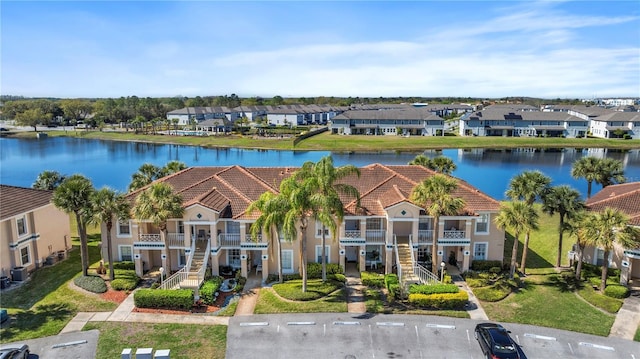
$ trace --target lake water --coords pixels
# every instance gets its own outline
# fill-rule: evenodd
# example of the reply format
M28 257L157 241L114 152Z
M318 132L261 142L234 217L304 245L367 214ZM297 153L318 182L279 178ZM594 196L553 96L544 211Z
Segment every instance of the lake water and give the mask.
M76 138L56 137L43 139L22 139L0 138L0 183L19 186L30 187L39 173L45 170L54 170L64 174L80 173L91 179L97 188L106 185L125 192L132 175L144 163L151 163L160 167L172 160L178 160L190 166L214 166L239 165L250 167L255 166L300 166L307 161L316 161L325 155L332 154L336 165L352 164L360 167L372 163L391 164L406 164L418 153L397 152L371 153L333 153L326 151L295 151L220 149L175 145L80 139ZM509 180L515 175L526 170L538 169L553 179L553 184L568 184L579 190L586 197L587 183L583 180L574 180L570 175L572 163L581 157L589 155L619 159L625 164L625 173L630 181L640 181L640 150L571 149L559 150L522 149L502 150L480 149L463 150L452 149L440 151L430 150L424 152L429 157L444 155L453 159L458 167L453 174L497 199L503 199ZM593 193L601 188L594 184Z

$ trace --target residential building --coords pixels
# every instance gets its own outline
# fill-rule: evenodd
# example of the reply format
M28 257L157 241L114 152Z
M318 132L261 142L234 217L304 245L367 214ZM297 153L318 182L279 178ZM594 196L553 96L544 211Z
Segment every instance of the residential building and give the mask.
M226 167L192 167L158 180L172 186L175 192L183 198L184 216L168 220L168 236L165 241L159 228L149 221L139 219L122 222L117 225L112 243L118 261L133 260L138 274L157 266L180 273L191 272L202 273L209 264L213 275L218 275L222 265L239 269L244 277L254 270L260 272L264 281L269 274L277 273L278 253L263 233L255 237L251 236L251 228L259 213L247 213L248 206L265 192L278 193L280 182L294 172L297 168L281 167L254 167L230 166ZM435 236L433 219L409 199L412 188L436 172L420 166L390 166L375 164L360 168L360 178L354 175L342 180L357 188L361 196L360 207L353 198L343 197L345 216L336 233L326 232L328 262L357 266L361 269L378 268L390 274L399 263L398 258L404 258L402 272L408 274L420 262L430 262L431 247ZM458 187L452 195L464 199L466 206L458 214L440 217L437 237L438 263L443 260L453 262L463 271L468 269L474 260L503 260L505 233L494 225L494 219L499 209L499 203L462 180L458 180ZM303 254L309 262L320 262L323 225L311 221L307 230L307 251ZM281 238L283 273L300 272L300 246L298 241L290 243ZM127 195L132 204L144 188Z
M20 270L30 272L47 262L47 258L53 256L57 260L59 252L63 255L71 246L70 224L68 215L54 206L52 202L53 191L49 191L5 185L0 185L0 197L2 201L0 208L0 271L2 276L10 276L12 271ZM15 281L18 273L14 273Z
M573 138L586 136L589 126L589 121L563 111L541 111L530 108L523 108L500 105L494 105L478 111L464 114L459 121L459 136L491 136L514 137L533 137L537 136L550 137L564 137Z
M640 139L640 112L630 112L610 111L610 112L591 119L589 130L594 137L607 138L623 138L625 135L632 139Z
M400 108L377 110L351 110L334 117L331 121L330 128L331 132L335 134L356 135L397 135L440 136L444 134L444 119L434 114L423 108L416 108L409 106L405 106Z
M175 110L168 112L166 118L169 120L177 120L176 125L184 126L190 124L190 120L195 119L198 123L209 119L223 119L225 118L229 121L234 121L240 116L238 112L225 107L186 107L184 108Z
M601 211L608 207L620 210L630 217L630 226L640 227L640 182L631 182L627 183L607 186L586 201L587 208L592 211ZM624 248L617 244L614 249L610 254L609 258L605 259L603 250L599 248L589 247L585 249L583 260L589 263L597 265L601 265L604 260L608 260L610 267L621 269L621 284L625 285L634 280L640 285L640 247L636 248Z

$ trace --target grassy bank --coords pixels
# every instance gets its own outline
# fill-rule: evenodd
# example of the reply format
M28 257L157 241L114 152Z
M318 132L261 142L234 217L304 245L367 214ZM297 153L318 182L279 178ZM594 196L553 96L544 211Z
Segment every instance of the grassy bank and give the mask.
M187 145L210 147L226 147L289 150L320 150L340 152L353 151L396 151L417 152L429 149L468 148L599 148L632 149L640 148L640 140L601 139L597 138L578 139L560 138L478 137L462 137L456 136L430 137L414 136L410 137L388 136L351 136L333 135L327 132L317 135L301 141L294 147L292 139L264 138L254 138L250 136L240 136L236 135L204 137L153 135L136 134L132 131L126 132L107 132L79 130L75 131L48 131L49 136L64 136L93 139L132 141ZM31 138L35 137L35 132L22 132L11 135L14 137L22 137Z

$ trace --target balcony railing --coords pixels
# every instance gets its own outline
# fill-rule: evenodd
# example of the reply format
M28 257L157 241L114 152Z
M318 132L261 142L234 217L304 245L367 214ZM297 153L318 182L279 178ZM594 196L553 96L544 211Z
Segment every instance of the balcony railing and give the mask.
M248 242L255 242L260 243L263 241L263 237L262 234L258 234L257 236L253 236L249 233L247 233L245 237L245 241Z
M167 238L168 243L170 247L184 247L185 245L185 234L183 233L168 233Z
M162 242L162 239L160 234L139 234L138 237L138 241L143 242Z
M385 243L386 234L386 230L366 230L366 241L368 244L371 243L381 243L379 244Z
M465 231L459 230L445 230L443 233L443 239L465 239L466 235Z
M344 234L344 238L361 238L361 231L359 230L345 230Z
M418 233L418 244L432 243L433 239L433 235L434 231L432 230L419 230Z
M240 233L222 233L218 235L218 242L220 246L226 246L239 247L240 245Z

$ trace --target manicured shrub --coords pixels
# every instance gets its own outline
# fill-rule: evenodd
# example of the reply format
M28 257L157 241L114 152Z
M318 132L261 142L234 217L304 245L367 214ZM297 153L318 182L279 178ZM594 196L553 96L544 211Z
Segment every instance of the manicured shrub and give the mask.
M471 265L471 269L475 271L488 271L493 267L499 267L501 268L503 264L501 261L493 260L474 260Z
M307 264L307 279L318 279L322 278L322 264L320 263L313 262ZM327 263L326 267L326 271L327 275L336 274L343 274L344 272L342 268L339 264L335 263Z
M498 274L502 272L502 268L500 267L491 267L490 269L489 267L489 272L494 274Z
M604 291L604 294L609 297L620 299L622 299L628 296L629 294L629 289L626 287L622 285L607 285Z
M502 300L506 297L511 293L513 288L517 287L514 282L511 282L506 280L502 280L497 282L493 285L488 287L476 288L473 291L477 298L484 301L490 302L494 302Z
M133 281L129 279L119 278L117 278L110 282L111 288L118 291L129 291L133 290L137 287L138 281Z
M365 272L361 272L361 278L363 285L371 287L381 288L384 287L384 275L377 273Z
M599 277L588 277L587 280L588 281L590 285L597 287L601 284L601 278Z
M414 305L424 308L447 309L462 309L468 303L468 295L464 290L457 293L452 293L432 294L428 295L417 293L409 295L409 302Z
M117 269L126 270L134 270L135 272L135 263L130 261L123 261L121 262L114 262L113 265L114 270L119 270ZM108 268L108 262L105 266Z
M342 283L346 283L346 276L343 274L338 273L334 274L328 275L328 279L332 279Z
M217 292L223 280L222 277L217 276L205 281L200 288L199 292L200 296L204 303L210 305L214 303L216 299L215 293Z
M136 307L143 308L160 308L183 309L189 309L193 306L194 300L194 294L192 290L186 289L169 290L157 289L140 289L134 292L134 302Z
M105 281L99 276L79 276L74 278L74 283L79 287L91 292L96 293L103 293L107 291L107 287Z
M409 294L427 294L427 295L431 294L454 293L458 293L459 289L456 285L450 284L436 284L432 285L411 285L409 289Z
M388 290L389 288L389 286L395 284L399 284L399 280L397 275L395 274L386 274L384 277L385 286Z
M297 280L289 281L282 283L274 284L272 287L275 292L282 297L290 300L301 301L306 301L318 299L326 296L342 287L343 283L329 280L325 282L317 279L307 281L307 291L302 293L302 280Z
M478 278L467 278L466 281L467 285L470 287L474 288L487 286L489 284L488 281L489 280Z
M446 284L453 284L453 281L451 275L445 274L443 278L443 283Z

